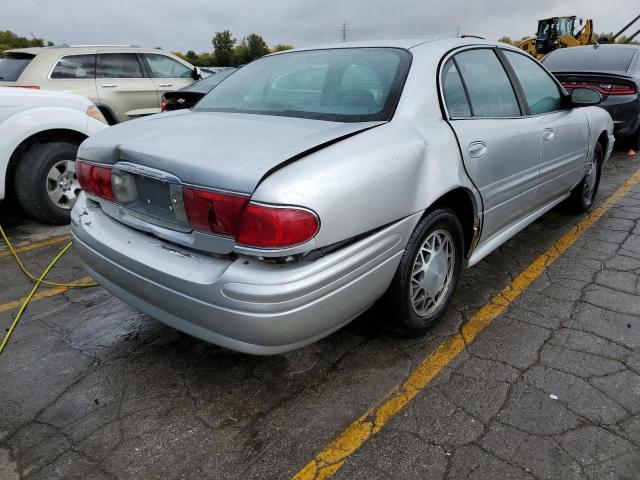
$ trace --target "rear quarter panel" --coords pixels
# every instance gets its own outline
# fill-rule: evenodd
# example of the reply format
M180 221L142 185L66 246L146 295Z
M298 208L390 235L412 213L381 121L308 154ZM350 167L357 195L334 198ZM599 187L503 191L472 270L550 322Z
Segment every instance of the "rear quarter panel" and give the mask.
M305 206L316 212L320 218L321 228L315 239L315 247L327 246L370 231L426 209L439 197L460 186L464 187L475 200L476 205L480 205L479 197L474 197L473 188L461 167L460 153L453 133L444 120L431 124L429 138L424 138L421 132L404 122L393 122L379 126L317 152L270 175L258 187L252 196L253 200L268 203Z

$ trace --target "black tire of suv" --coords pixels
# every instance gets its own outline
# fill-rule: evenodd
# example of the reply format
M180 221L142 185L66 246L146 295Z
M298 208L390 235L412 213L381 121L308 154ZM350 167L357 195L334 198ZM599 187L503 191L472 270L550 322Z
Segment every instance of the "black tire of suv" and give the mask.
M596 178L593 190L588 198L585 198L584 191L588 187L586 174L580 183L572 191L569 198L567 200L567 204L574 213L585 213L591 210L594 204L594 201L598 191L604 154L602 146L600 142L598 142L595 147L593 154L596 160Z
M45 223L60 225L68 224L70 220L70 209L63 209L52 202L47 192L46 181L49 170L60 160L75 160L79 144L61 141L57 142L37 143L33 145L29 149L19 161L15 175L15 187L16 197L23 210L30 216Z
M427 332L442 314L448 305L457 285L461 272L464 250L463 230L460 222L452 210L441 208L429 212L419 223L410 237L393 280L382 301L384 324L391 327L399 333L409 336L418 336ZM452 237L454 250L454 264L452 277L444 297L435 310L428 315L422 317L415 311L411 301L411 280L413 273L413 267L420 249L430 234L439 230L445 230Z

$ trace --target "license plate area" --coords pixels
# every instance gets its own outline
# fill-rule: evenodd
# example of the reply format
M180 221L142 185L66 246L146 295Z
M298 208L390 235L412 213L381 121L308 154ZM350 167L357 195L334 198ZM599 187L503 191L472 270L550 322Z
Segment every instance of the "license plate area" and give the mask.
M165 227L185 231L190 230L183 204L182 185L178 178L165 172L125 162L117 162L112 170L112 186L116 202L129 213L151 223Z

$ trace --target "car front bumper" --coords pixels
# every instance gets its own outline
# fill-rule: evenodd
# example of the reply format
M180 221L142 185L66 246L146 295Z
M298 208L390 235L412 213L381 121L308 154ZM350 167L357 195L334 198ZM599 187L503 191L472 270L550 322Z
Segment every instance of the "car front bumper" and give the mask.
M309 344L340 328L369 307L385 292L395 273L406 243L421 214L414 214L318 260L288 264L268 264L248 256L213 256L185 249L123 225L106 215L98 205L82 194L72 212L72 231L75 248L94 279L106 289L135 308L172 327L209 342L246 353L264 355L281 353Z

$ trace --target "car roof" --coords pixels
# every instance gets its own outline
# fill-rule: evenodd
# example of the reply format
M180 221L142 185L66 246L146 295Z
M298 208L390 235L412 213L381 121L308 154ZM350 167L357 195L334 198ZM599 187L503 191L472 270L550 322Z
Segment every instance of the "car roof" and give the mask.
M419 46L432 46L438 49L448 49L466 45L484 44L491 45L504 45L497 42L489 41L480 37L470 36L464 36L456 38L443 38L423 37L411 38L370 40L343 42L317 45L292 49L279 52L274 52L272 55L298 51L305 51L323 49L356 48L395 48L412 49Z
M98 51L107 50L122 51L120 50L145 51L154 52L152 51L162 51L156 48L147 48L131 45L74 45L68 46L65 45L61 46L33 47L6 50L2 53L25 53L35 55L43 53L53 53L53 54L62 52L75 53L90 53Z
M587 45L572 47L570 49L566 48L556 49L549 53L552 53L566 51L589 50L595 50L603 48L604 49L640 49L640 45L628 44L596 44L592 45Z

